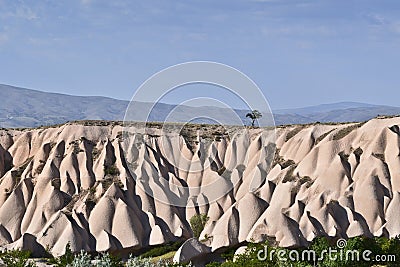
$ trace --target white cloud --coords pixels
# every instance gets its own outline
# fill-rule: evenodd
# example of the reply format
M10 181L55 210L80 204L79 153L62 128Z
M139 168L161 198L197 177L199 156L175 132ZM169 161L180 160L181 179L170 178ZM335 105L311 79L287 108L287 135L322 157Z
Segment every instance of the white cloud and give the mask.
M379 14L368 14L364 15L365 18L370 24L375 25L382 25L387 24L387 19L381 15Z
M27 42L32 45L37 46L46 46L59 45L63 45L67 43L70 39L66 38L58 37L42 38L34 37L29 37L28 39L27 37Z
M363 16L370 25L370 29L373 34L377 37L381 34L383 33L400 34L400 21L389 16L384 16L380 14L367 14Z
M35 12L30 8L27 6L23 5L18 7L17 8L15 12L15 17L16 17L29 20L34 20L39 18Z
M29 7L23 4L17 6L16 7L14 10L10 10L3 12L0 14L0 18L6 19L11 18L16 18L28 20L34 20L39 18L39 16Z

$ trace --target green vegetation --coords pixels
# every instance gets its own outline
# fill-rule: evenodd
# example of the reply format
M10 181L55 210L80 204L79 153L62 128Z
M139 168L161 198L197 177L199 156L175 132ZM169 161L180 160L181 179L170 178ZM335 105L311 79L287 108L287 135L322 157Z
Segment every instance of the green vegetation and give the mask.
M77 255L75 256L72 262L68 267L83 267L94 266L98 266L98 264L96 264L92 265L91 258L86 252L82 251Z
M74 259L74 255L70 247L70 246L69 242L66 246L64 255L61 256L57 258L53 258L53 257L48 260L48 263L52 264L58 267L65 267L72 263Z
M289 159L290 160L286 160L281 156L280 155L280 149L276 148L274 158L272 167L276 166L278 164L280 165L282 169L284 169L293 165L295 165L295 162L293 160Z
M283 169L284 169L292 165L295 165L295 162L292 160L289 160L285 161L278 163L281 167Z
M246 118L250 118L252 120L251 125L252 126L254 127L255 125L255 121L260 118L262 117L261 111L260 113L258 110L255 110L251 111L252 112L246 114Z
M339 140L343 138L353 131L354 130L360 127L366 123L363 122L361 123L357 123L341 129L334 134L332 138L334 140Z
M167 253L160 256L154 257L153 257L152 261L155 262L163 261L167 262L171 262L173 261L173 257L175 256L176 251L171 251Z
M282 178L282 183L291 182L297 180L297 177L293 174L295 169L297 166L295 163L294 165L290 165L290 168L287 170L285 175L283 179Z
M225 262L221 263L214 262L206 265L208 267L243 267L247 266L254 267L283 266L306 267L318 266L325 267L382 266L392 267L393 266L399 266L398 261L400 258L400 237L390 239L383 237L368 238L362 237L356 237L348 239L341 250L337 245L337 240L324 237L318 237L313 240L308 248L287 249L272 246L267 243L259 244L249 243L244 254L236 255L233 260L231 250L228 258ZM374 261L376 255L386 255L386 261ZM365 260L362 255L367 250L372 252L366 257L371 261ZM313 250L313 254L308 252ZM258 256L262 256L260 260Z
M95 187L93 187L88 190L88 194L85 201L85 204L89 210L93 210L96 204L97 204L97 200L95 195L96 191Z
M317 237L311 242L307 248L299 248L289 249L277 247L268 242L262 243L249 243L244 253L239 255L234 255L236 248L230 248L226 250L220 255L224 262L213 262L206 265L208 267L254 267L283 266L306 267L318 266L322 267L385 266L390 267L399 266L398 261L400 258L400 236L393 238L377 237L373 238L359 237L348 238L347 242L333 238ZM58 258L51 258L47 262L57 267L125 267L174 267L193 266L190 264L173 264L171 261L175 251L182 243L179 242L168 244L155 247L138 257L131 256L125 262L118 258L107 253L98 255L94 257L87 253L82 251L74 255L68 244L64 255ZM0 253L0 258L7 266L16 267L31 267L36 266L33 260L29 260L30 252L17 250L13 250ZM374 256L386 256L385 260L379 259ZM368 255L369 261L362 255ZM204 215L196 215L204 219ZM364 251L370 251L370 253L365 254ZM170 249L171 251L165 252Z
M104 175L106 176L110 175L111 176L118 176L120 173L118 169L115 165L115 164L108 166L104 165Z
M28 251L14 250L9 250L11 251L7 251L0 253L0 258L6 266L11 267L31 267L36 266L35 263L31 262L29 259L31 255L32 254Z
M190 223L193 234L195 238L199 238L199 237L205 226L209 218L206 214L196 214L190 219Z
M325 133L318 137L315 141L315 145L316 145L320 142L332 132L337 129L335 128Z
M314 182L309 176L303 176L305 177L301 177L299 180L301 185L304 184L306 184L306 188L307 188L311 187Z
M145 253L141 254L141 257L147 258L150 257L158 257L166 254L172 251L177 251L182 244L181 240L176 242L168 243L169 244L158 245L153 247Z
M182 267L191 266L191 264L173 264L171 260L173 257L175 252L179 247L183 243L179 241L165 245L160 245L152 249L138 257L130 256L126 262L122 261L120 258L107 253L100 254L93 258L91 255L84 251L82 251L75 255L71 250L70 245L67 244L64 255L57 258L50 257L47 262L52 265L58 267L126 267ZM9 266L26 266L24 265L6 265ZM25 265L28 266L35 266L33 265Z
M285 142L289 141L292 138L301 131L304 127L305 126L300 126L298 127L297 127L288 133L287 134L285 138Z

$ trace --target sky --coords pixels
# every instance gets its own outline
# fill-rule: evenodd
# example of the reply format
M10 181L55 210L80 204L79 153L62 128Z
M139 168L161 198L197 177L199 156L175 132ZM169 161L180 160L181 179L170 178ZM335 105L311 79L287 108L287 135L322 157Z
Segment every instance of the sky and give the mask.
M214 61L229 65L245 73L259 86L273 109L299 107L343 101L352 101L399 106L400 64L400 2L396 0L357 1L347 0L318 1L304 0L295 1L283 0L152 0L141 1L115 0L79 0L61 1L39 0L0 0L0 83L45 91L79 95L98 95L130 100L136 89L153 74L167 67L183 62L199 60ZM189 93L182 92L177 98L192 97ZM171 97L165 101L173 102L175 97Z

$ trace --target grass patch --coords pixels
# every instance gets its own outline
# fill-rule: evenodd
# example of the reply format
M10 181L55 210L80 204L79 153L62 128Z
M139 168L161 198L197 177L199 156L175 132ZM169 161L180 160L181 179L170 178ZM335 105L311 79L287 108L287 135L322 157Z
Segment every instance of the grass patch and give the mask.
M285 142L289 141L292 138L300 132L303 128L303 126L298 126L300 127L297 127L288 133L285 138Z
M30 256L31 256L31 252L27 251L15 250L11 250L9 251L5 251L0 254L0 258L6 266L11 267L31 267L36 266L34 263L29 260Z
M148 258L163 257L172 252L175 253L175 251L177 251L183 243L182 241L179 241L175 242L166 244L158 245L151 248L151 249L144 253L139 256L143 258Z
M205 267L242 267L246 266L259 267L287 266L300 267L324 266L339 267L350 267L359 266L363 267L376 266L399 266L398 261L400 257L400 239L399 236L390 239L383 237L368 238L362 237L353 237L346 240L345 248L337 249L337 238L316 237L307 247L293 248L282 248L272 245L268 242L255 244L251 243L247 244L247 249L244 253L235 257L235 262L231 259L222 263L212 262ZM379 265L375 265L371 260L367 260L362 257L364 251L371 251L369 259L374 255L389 255L386 262L382 261ZM296 255L301 255L306 249L315 252L314 258L311 254L305 254L305 259ZM360 260L351 260L354 250L360 256L352 258ZM261 255L266 257L262 260L259 259L259 251L263 252ZM329 255L322 256L326 251L330 251ZM342 255L350 255L350 259L346 257Z
M120 180L118 176L114 176L112 177L108 176L103 180L101 182L103 189L104 192L107 191L110 186L114 183L120 188L122 189L124 186L124 185L121 180Z
M341 129L334 134L332 139L335 140L339 140L343 138L349 134L354 130L360 127L365 123L363 122L361 123L355 124Z
M169 252L163 255L159 256L156 257L152 259L152 261L153 263L161 261L172 261L173 258L176 252L177 251L172 251L170 252Z
M289 169L287 171L282 181L282 183L291 182L296 181L297 177L293 175L294 170L297 166L296 163L295 165L291 165Z
M314 182L309 176L303 176L305 177L301 177L299 180L299 181L301 185L305 184L306 188L310 188Z
M278 163L281 167L283 169L284 169L290 166L295 165L295 162L292 160L288 160Z
M272 167L274 167L278 164L280 165L282 169L284 169L293 165L295 165L295 162L293 160L289 159L290 160L286 160L281 156L279 155L280 151L278 148L276 148L273 162Z
M120 173L118 169L114 163L113 165L107 166L105 164L104 169L104 175L107 176L116 176L120 175Z
M325 133L318 137L315 141L315 145L316 145L329 135L329 134L335 130L337 130L335 129L337 128L333 129Z

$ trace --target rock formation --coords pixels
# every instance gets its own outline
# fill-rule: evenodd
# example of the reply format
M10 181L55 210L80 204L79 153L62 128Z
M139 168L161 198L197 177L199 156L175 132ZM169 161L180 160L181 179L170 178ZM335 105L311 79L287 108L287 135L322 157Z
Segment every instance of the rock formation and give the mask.
M209 219L200 237L212 252L224 247L237 245L245 241L261 241L273 237L279 245L286 247L305 245L316 236L354 237L359 235L392 237L400 234L400 117L374 119L367 122L335 125L322 124L285 126L276 129L276 155L269 171L267 156L271 151L261 140L262 131L258 129L249 130L249 140L236 136L215 138L207 150L200 138L195 145L187 146L183 136L175 136L180 142L171 142L167 150L160 149L160 136L156 134L142 135L143 143L133 143L128 153L124 153L122 126L115 123L102 123L98 125L86 125L82 123L70 123L55 127L19 130L6 129L0 130L0 246L4 248L28 248L39 253L46 247L55 255L63 254L68 242L74 250L127 252L153 245L192 238L189 219L196 213L208 214ZM206 203L210 196L200 190L196 196L186 195L173 186L204 186L219 181L218 187L228 189L225 195L206 205L195 207L189 203ZM158 200L164 197L187 198L188 207L171 206ZM206 166L201 172L186 172L170 163L171 158L189 168L198 168L192 162ZM181 162L181 154L187 155L189 161Z

